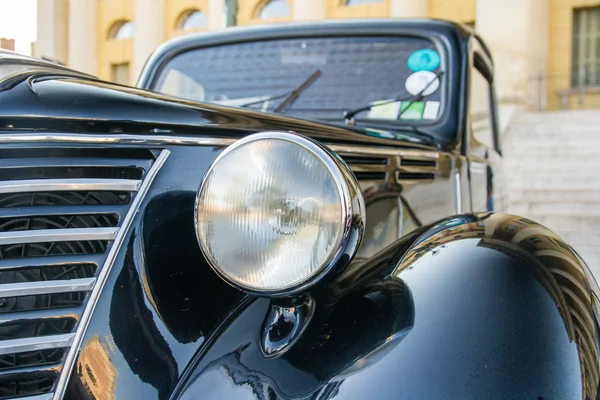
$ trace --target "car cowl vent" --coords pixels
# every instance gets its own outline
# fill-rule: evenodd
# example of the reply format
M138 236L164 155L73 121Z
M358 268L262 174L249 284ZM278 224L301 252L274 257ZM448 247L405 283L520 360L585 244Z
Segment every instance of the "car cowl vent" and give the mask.
M432 181L436 178L436 174L438 170L438 161L434 153L429 154L424 152L419 152L422 154L412 154L406 151L406 154L392 155L387 155L383 149L380 154L364 154L337 152L350 168L359 182L376 182L391 184L407 184L426 181Z
M86 148L47 147L43 148L0 148L0 399L19 398L50 399L63 369L66 356L73 342L89 297L126 216L155 161L155 155L150 150L127 148Z

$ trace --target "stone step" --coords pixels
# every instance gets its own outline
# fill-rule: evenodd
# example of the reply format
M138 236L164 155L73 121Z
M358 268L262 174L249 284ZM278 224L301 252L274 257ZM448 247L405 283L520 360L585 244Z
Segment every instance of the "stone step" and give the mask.
M538 202L548 202L563 203L567 202L590 203L600 203L600 188L588 188L584 187L565 190L563 186L552 187L551 185L547 185L543 189L525 188L519 189L511 187L506 190L506 199L511 202L516 203L527 202L531 203Z
M546 172L561 173L580 173L588 171L593 172L600 171L600 158L595 157L574 159L544 159L540 157L524 157L518 158L507 158L503 164L505 171L513 172L516 171L525 171L536 172L542 170Z
M584 175L561 176L556 174L538 172L535 176L535 180L526 174L512 177L507 172L507 177L504 183L508 192L516 190L533 189L538 189L543 190L552 187L559 187L564 191L578 189L587 184L591 186L600 187L600 176L592 175L582 176Z
M512 213L535 217L543 217L547 215L551 215L555 217L559 216L572 217L600 217L600 202L577 203L575 202L540 202L518 201L509 201L508 210ZM600 225L597 229L600 235Z

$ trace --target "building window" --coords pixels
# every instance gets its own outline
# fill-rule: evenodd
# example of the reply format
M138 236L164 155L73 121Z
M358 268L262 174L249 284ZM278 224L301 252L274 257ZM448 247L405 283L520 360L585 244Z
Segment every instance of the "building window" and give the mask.
M291 13L290 7L287 0L272 0L264 2L258 13L258 18L263 19L269 19L289 17Z
M134 26L131 21L123 20L119 20L113 24L109 30L108 37L109 39L122 40L128 39L132 39L134 35Z
M346 0L345 3L345 5L349 6L360 5L358 4L377 3L381 3L385 1L383 0Z
M125 85L129 85L129 63L123 63L119 64L111 64L111 80L114 82Z
M573 87L582 86L600 86L600 6L595 7L578 9L574 10L573 19L573 42L572 79L571 83Z
M202 11L196 10L188 10L183 13L178 20L176 26L177 29L186 31L199 29L207 27L207 20L206 16Z

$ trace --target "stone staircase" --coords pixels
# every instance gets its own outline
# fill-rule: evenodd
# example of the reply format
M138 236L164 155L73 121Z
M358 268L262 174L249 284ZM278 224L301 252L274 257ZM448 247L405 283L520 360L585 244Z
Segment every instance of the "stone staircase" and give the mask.
M507 212L525 216L547 226L572 245L586 261L596 276L600 279L600 110L595 111L573 111L530 113L518 113L513 116L503 137L504 160L506 183Z

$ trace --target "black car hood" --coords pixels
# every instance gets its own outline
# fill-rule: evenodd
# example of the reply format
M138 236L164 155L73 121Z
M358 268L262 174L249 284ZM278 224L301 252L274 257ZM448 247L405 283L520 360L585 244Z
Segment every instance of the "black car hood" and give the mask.
M182 100L143 90L101 81L94 78L48 70L38 70L0 81L0 127L16 130L36 130L65 132L116 133L203 134L228 137L240 137L257 131L276 130L292 131L309 136L321 141L423 148L440 148L445 144L421 134L408 127L370 129L366 128L346 127L242 109Z

